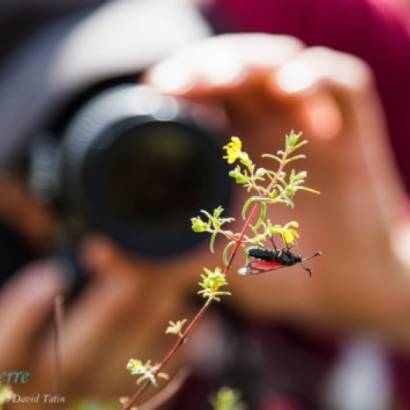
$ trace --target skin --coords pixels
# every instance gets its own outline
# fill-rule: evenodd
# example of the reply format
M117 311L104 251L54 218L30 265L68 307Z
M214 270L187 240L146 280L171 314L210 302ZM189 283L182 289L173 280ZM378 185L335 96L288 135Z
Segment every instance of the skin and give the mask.
M311 281L296 267L277 274L247 278L252 284L233 274L230 280L234 295L232 302L245 313L267 318L280 317L320 326L332 326L338 329L356 330L364 327L396 342L408 345L407 319L409 283L407 261L400 257L400 249L408 247L408 241L402 240L409 228L404 218L404 194L395 170L387 142L383 117L369 68L357 58L325 48L306 48L294 38L253 34L249 35L226 35L203 42L202 46L194 46L159 66L151 74L150 79L161 91L183 96L201 102L222 104L226 109L231 132L242 137L250 154L255 158L271 147L278 148L283 144L283 135L291 129L302 130L311 142L305 151L308 157L309 184L324 193L319 199L302 193L297 199L297 209L291 214L285 209L275 209L273 217L278 220L296 219L301 225L302 239L299 246L307 256L319 248L325 255L309 263L317 273ZM181 67L194 67L191 72L184 72L183 81L164 74L178 72L177 64ZM217 67L209 62L222 55L228 56ZM219 77L215 70L224 71L224 76Z
M300 165L309 170L309 185L323 192L319 198L302 192L296 199L297 207L294 212L278 207L270 216L276 221L298 220L301 226L300 249L308 256L319 249L325 254L308 263L314 272L312 279L298 266L263 275L244 278L234 273L244 262L237 259L228 278L233 295L228 300L232 307L251 319L273 320L280 317L307 327L342 332L362 330L373 332L400 346L409 347L410 269L400 250L407 246L407 223L403 220L404 195L394 168L386 138L382 115L369 68L356 58L324 48L305 48L301 42L290 37L253 34L220 36L194 44L151 69L145 80L162 93L180 96L223 111L228 133L239 135L252 158L256 159L264 152L282 147L284 134L293 129L303 131L309 142L306 152L309 161ZM219 258L210 255L206 244L187 255L177 258L164 266L129 255L107 239L90 235L81 244L82 261L90 273L90 282L85 292L66 312L63 348L64 393L69 396L95 393L108 397L124 395L132 391L134 384L125 370L125 364L130 356L160 358L172 341L162 333L168 320L192 316L192 308L187 299L195 292L201 267L221 264ZM45 260L28 266L16 275L0 293L0 369L29 369L34 372L26 392L50 390L52 375L52 334L47 320L52 310L54 296L66 288L60 266L53 261ZM0 215L7 221L14 209L30 209L16 226L38 249L44 249L54 236L58 223L51 213L27 195L19 185L8 181L1 186ZM238 187L234 214L238 221L233 229L240 229L242 223L239 212L244 193ZM8 206L7 186L23 193L13 206ZM45 218L34 236L30 225L41 217ZM168 370L178 367L184 355L179 355ZM220 253L223 244L219 243L215 255Z

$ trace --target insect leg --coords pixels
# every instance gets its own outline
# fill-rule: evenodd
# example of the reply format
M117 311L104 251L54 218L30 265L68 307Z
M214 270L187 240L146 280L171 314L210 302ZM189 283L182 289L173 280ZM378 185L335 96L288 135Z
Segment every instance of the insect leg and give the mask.
M275 242L274 241L273 236L269 236L269 238L272 244L274 250L277 251L278 249Z
M303 264L303 261L300 262L300 263L303 269L308 272L308 273L311 278L312 274L312 270L310 268Z
M305 266L303 262L311 259L315 257L323 255L322 254L322 252L318 251L309 257L305 258L302 258L301 262L300 260L300 263L304 270L306 270L309 274L309 276L312 276L312 270L306 266Z

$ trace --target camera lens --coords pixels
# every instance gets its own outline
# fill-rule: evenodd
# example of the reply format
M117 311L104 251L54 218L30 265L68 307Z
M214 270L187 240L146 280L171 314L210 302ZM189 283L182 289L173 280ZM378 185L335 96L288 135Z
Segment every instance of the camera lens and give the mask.
M104 160L106 164L105 175L107 198L108 203L114 211L123 221L140 227L144 225L161 229L165 226L172 226L179 225L188 212L195 213L205 199L209 190L205 189L207 182L206 177L212 173L211 164L204 154L209 149L203 141L192 135L192 130L182 124L158 123L147 123L126 133L109 147L105 147Z
M231 184L227 175L227 167L221 157L221 146L223 139L211 128L195 121L189 113L189 106L173 98L160 96L147 92L147 88L129 85L109 90L93 99L74 119L64 138L63 163L66 190L65 195L77 209L81 208L95 227L107 233L122 245L139 253L150 256L164 256L179 253L196 245L204 238L191 232L189 218L197 214L200 209L212 209L219 205L228 207L231 190Z

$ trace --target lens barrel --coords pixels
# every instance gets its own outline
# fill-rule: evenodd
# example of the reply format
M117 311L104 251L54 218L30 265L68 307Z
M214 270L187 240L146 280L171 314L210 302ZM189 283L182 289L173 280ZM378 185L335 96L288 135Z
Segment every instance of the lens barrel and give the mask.
M125 247L148 257L170 256L188 250L203 240L203 236L191 232L189 219L201 209L211 210L220 205L227 209L230 200L232 185L229 179L227 166L221 157L222 136L209 124L200 123L192 114L194 105L172 97L159 96L150 87L125 84L107 90L95 96L82 107L73 118L63 136L61 152L62 199L75 213L76 217L85 218L95 228L109 235Z

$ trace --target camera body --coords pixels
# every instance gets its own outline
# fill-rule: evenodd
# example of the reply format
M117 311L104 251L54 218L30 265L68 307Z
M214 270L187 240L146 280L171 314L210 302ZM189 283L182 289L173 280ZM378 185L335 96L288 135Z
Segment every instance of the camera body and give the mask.
M29 186L34 194L46 201L59 204L60 213L64 216L66 237L71 243L89 229L97 230L116 240L121 246L146 257L166 257L185 251L196 245L201 238L190 230L189 219L202 208L212 209L220 205L228 207L231 188L227 167L221 156L220 145L223 139L217 126L205 122L200 107L173 97L159 95L149 87L130 83L107 88L94 96L81 106L70 120L61 136L44 135L34 140L29 151Z
M188 219L202 208L211 209L219 205L228 206L232 190L226 167L221 158L220 147L224 143L223 132L209 121L205 123L195 114L198 110L194 104L171 97L158 96L151 88L137 84L138 77L146 68L183 46L210 34L210 29L196 9L180 2L168 0L119 0L94 7L90 7L61 19L46 27L22 46L8 61L0 77L0 132L8 137L0 141L0 166L7 170L12 168L20 157L26 158L27 182L34 195L55 205L61 215L63 236L55 253L71 253L79 239L89 230L96 230L111 237L123 247L149 258L168 258L192 248L200 239L191 232ZM2 280L7 279L18 267L17 259L24 265L28 251L16 247L16 251L8 268L0 266ZM12 254L3 247L0 259L6 261ZM11 243L4 228L4 243Z

